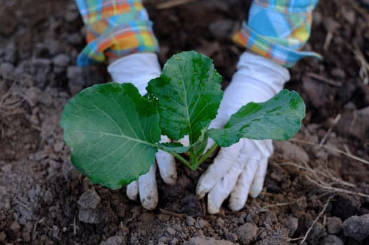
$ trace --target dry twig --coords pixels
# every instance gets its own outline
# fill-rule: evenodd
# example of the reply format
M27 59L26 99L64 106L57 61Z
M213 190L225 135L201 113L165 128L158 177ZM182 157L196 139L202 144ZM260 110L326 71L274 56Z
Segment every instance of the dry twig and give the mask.
M333 123L324 136L321 140L320 143L320 145L323 145L331 133L334 127L339 121L341 118L341 114L338 114L334 120Z
M281 206L285 206L296 203L300 200L298 199L292 202L284 203L279 203L263 206L262 208L266 209L267 208Z
M196 1L198 0L172 0L174 1L170 1L158 4L156 7L156 9L166 9L174 7L185 4Z
M338 193L345 194L367 198L369 198L369 195L364 193L354 191L332 186L337 184L348 187L352 188L356 188L356 185L342 180L338 178L333 176L331 172L329 171L327 166L325 166L325 169L319 168L315 170L313 169L306 163L302 166L292 162L286 162L278 165L290 165L298 168L307 171L307 174L303 176L305 176L307 180L324 190L328 193Z
M76 235L77 233L76 223L76 219L74 216L73 225L73 234Z
M309 234L313 228L316 223L319 219L324 213L326 209L327 208L329 203L333 197L333 195L329 197L324 206L322 210L315 219L312 224L309 228L300 244L303 244L306 240Z
M161 213L172 216L177 217L183 218L188 216L186 214L182 214L176 213L175 212L163 209L159 208L161 209L159 209Z
M327 191L333 192L347 194L352 195L356 196L355 195L365 198L369 198L369 195L360 192L356 192L340 188L332 187L331 185L324 183L319 183L308 176L306 176L307 179L314 184L323 189Z
M321 171L320 174L321 174L327 178L332 180L333 182L330 183L330 185L339 184L353 188L354 188L358 187L354 184L344 181L343 180L338 178L334 176L333 175L329 169L328 166L327 162L326 161L325 167L325 171Z
M310 72L306 74L308 76L324 82L333 86L340 87L342 86L342 84L333 80L327 78L317 74Z
M326 53L328 50L330 45L333 38L333 34L332 32L328 32L325 39L323 46L323 49Z
M355 57L358 62L360 66L360 69L359 74L362 79L364 84L369 84L369 65L365 58L364 54L363 54L358 45L355 41L354 43L354 49L353 51L355 55Z
M354 188L357 186L353 184L342 180L332 175L332 174L329 170L327 165L325 165L325 169L321 167L315 170L311 168L308 164L304 162L304 166L291 162L286 162L284 163L280 163L279 165L281 166L286 165L290 165L308 172L307 176L311 176L315 179L322 183L323 183L324 186L331 186L336 184L340 184L340 185L349 187ZM326 183L328 182L322 179L325 179L331 181L330 183Z
M21 107L22 103L26 102L32 107L33 105L29 98L26 97L23 93L16 91L15 90L16 81L14 81L14 82L8 90L4 95L0 97L0 115L4 118L8 116L24 113L24 111Z
M293 138L289 140L290 141L303 144L320 147L326 149L326 150L330 150L341 154L346 156L352 159L356 160L365 164L369 165L369 161L345 152L336 148L325 145L321 145L306 141Z

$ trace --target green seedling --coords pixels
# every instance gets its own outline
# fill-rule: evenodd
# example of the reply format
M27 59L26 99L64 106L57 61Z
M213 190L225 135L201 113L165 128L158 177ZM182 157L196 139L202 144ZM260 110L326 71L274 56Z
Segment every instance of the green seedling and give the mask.
M192 170L196 170L218 146L228 147L236 143L242 138L261 140L267 139L280 140L286 140L292 137L301 127L301 121L305 115L305 104L297 92L284 90L269 100L263 103L248 103L231 116L223 129L209 129L209 124L216 116L223 94L220 83L222 79L215 69L211 59L194 51L179 53L168 60L163 69L160 77L151 80L147 87L147 92L146 96L141 96L135 86L129 83L120 84L116 83L99 84L85 89L71 99L64 108L61 119L61 126L64 130L64 139L70 148L72 162L77 169L89 177L92 182L113 189L117 189L128 184L149 171L150 166L155 163L155 154L159 149L168 152L176 157L179 161ZM189 146L184 146L177 142L187 134L189 138ZM208 151L204 153L209 136L216 142ZM167 135L174 143L159 143L161 135ZM188 157L180 155L187 152Z

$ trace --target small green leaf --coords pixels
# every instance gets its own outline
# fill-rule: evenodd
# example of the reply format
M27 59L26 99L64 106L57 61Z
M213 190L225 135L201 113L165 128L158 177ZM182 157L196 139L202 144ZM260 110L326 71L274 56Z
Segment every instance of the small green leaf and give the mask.
M200 156L203 155L208 142L208 130L209 129L205 128L201 131L201 134L197 141L191 145L191 149L194 151L196 156Z
M233 114L223 129L209 129L209 135L220 147L227 147L238 142L242 138L261 140L267 139L280 140L285 140L291 138L301 127L301 122L305 115L305 105L301 97L295 91L282 90L281 92L269 100L263 103L257 103L251 102L239 109L237 113Z
M178 142L173 142L175 143L159 143L158 145L159 149L163 150L170 153L174 152L175 153L184 153L188 151L190 147L183 146L182 144Z
M201 134L201 130L208 127L210 123L216 116L223 94L220 84L222 78L215 69L211 59L203 55L193 51L179 53L168 60L164 67L160 77L150 81L147 89L149 98L157 102L160 119L160 125L162 133L175 140L179 140L185 135L189 135L190 140L190 144L196 143Z
M147 173L151 165L155 163L156 144L160 139L159 117L155 105L146 99L141 97L136 87L131 84L108 83L93 86L84 90L72 98L64 108L61 119L61 126L64 130L64 139L72 151L72 162L78 170L89 177L91 181L112 189L117 189L137 179L141 175Z

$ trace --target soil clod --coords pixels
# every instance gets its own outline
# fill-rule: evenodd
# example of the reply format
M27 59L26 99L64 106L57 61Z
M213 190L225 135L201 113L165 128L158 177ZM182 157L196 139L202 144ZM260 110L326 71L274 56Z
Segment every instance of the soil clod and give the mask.
M353 216L344 221L342 225L342 229L345 236L355 239L357 241L361 242L369 236L369 214L364 214L366 215L358 216Z
M257 235L258 227L251 223L245 223L245 224L240 226L237 231L237 234L240 241L245 244L248 244L254 240Z

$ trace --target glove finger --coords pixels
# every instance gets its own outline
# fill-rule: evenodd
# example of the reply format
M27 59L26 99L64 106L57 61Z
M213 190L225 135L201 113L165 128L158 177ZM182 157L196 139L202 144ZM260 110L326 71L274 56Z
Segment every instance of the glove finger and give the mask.
M178 141L179 142L184 146L189 146L189 139L188 135L185 135L183 138Z
M209 138L207 142L207 144L205 148L204 153L206 153L215 143L215 141L213 139ZM213 153L208 157L212 157L214 153Z
M176 169L175 158L170 154L161 150L160 149L156 155L156 158L160 174L164 182L169 185L173 185L176 183L177 179L177 173Z
M218 213L223 202L229 195L236 184L237 180L244 169L243 162L239 161L237 161L237 162L229 171L214 187L209 193L208 196L208 205L207 205L209 214L213 214Z
M250 195L254 198L256 198L261 192L263 188L265 178L268 164L268 158L260 160L260 161L251 185L250 191Z
M243 208L247 200L247 199L251 185L255 175L258 168L258 160L251 159L247 159L246 162L245 166L237 182L235 187L232 192L230 197L229 208L234 211L238 211Z
M214 160L213 164L211 164L207 170L200 178L197 185L196 192L199 198L204 198L205 194L209 192L222 178L237 162L237 158L241 148L243 144L242 143L238 143L231 146L232 147L223 148L219 151L218 155Z
M136 181L134 181L130 183L127 187L126 191L127 197L131 200L135 200L133 201L137 200L138 196L138 182Z
M160 174L164 182L169 185L173 185L176 183L177 179L177 174L175 160L174 156L168 153L161 150L160 149L156 155L156 158ZM170 142L170 139L166 136L161 136L161 142L164 143Z
M156 179L155 172L156 174L156 164L155 164L153 165L152 165L148 173L139 177L138 184L140 199L141 203L144 208L148 210L152 210L157 206L158 200L158 195Z

